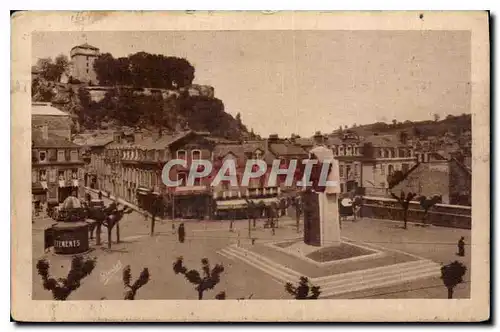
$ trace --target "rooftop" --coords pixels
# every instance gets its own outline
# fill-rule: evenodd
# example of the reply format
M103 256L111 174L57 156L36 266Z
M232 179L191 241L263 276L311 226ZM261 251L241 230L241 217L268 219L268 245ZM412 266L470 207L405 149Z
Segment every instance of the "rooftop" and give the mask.
M113 142L113 134L111 133L99 133L93 132L95 133L85 133L76 135L73 139L73 143L83 146L93 147L102 146L106 145L112 142Z
M90 49L94 50L98 50L100 49L96 47L88 44L89 43L85 43L80 45L75 46L70 50L72 50L76 48Z
M63 137L54 134L50 132L48 134L48 139L44 139L41 131L33 130L32 136L33 148L76 148L81 147L74 143Z
M54 107L49 103L36 102L32 102L32 115L40 115L61 116L70 116L69 114L62 111Z
M366 143L371 143L373 146L378 147L395 147L404 146L396 135L373 135L366 137L363 142Z

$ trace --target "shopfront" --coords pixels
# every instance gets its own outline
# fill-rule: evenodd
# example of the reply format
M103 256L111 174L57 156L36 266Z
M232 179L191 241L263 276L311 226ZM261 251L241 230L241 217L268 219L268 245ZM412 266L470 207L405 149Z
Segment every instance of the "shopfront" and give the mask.
M191 187L176 187L174 194L174 205L173 209L176 218L197 219L207 219L211 217L213 213L212 211L213 199L208 189L204 186L195 186Z

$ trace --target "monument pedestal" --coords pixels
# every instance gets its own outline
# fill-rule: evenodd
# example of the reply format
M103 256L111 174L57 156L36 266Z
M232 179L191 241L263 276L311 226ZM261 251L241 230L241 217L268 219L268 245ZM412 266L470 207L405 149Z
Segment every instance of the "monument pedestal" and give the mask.
M319 193L312 191L306 191L303 196L304 208L304 243L309 245L325 247L338 246L341 244L338 203L338 194L333 194Z

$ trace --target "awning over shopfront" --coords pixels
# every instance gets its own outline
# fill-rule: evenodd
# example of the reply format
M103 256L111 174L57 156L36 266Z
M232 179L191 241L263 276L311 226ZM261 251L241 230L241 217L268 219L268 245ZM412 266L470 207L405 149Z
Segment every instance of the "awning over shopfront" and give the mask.
M37 183L32 185L32 194L41 195L45 195L46 193L46 189L48 188L45 188L40 184Z
M177 196L202 195L207 194L209 194L209 189L205 186L185 186L183 187L175 187L174 195Z
M248 205L247 204L246 200L242 199L236 199L234 200L228 200L218 201L216 202L218 211L219 210L223 210L238 209L244 208ZM249 201L251 201L258 205L261 201L267 206L271 205L274 201L274 203L278 203L278 199L276 198L258 198L254 199L249 199Z
M136 190L137 194L143 195L147 195L151 193L151 190L145 187L138 187Z

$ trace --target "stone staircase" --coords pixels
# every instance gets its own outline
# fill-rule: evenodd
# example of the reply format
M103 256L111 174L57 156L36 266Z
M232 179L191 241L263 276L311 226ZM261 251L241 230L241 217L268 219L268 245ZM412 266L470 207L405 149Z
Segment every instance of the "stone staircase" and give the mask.
M313 285L321 287L321 298L333 297L342 294L371 289L395 285L426 278L440 276L440 265L430 260L422 259L373 268L309 279ZM231 260L239 260L264 272L271 276L274 281L282 285L288 282L296 284L302 275L296 271L275 262L263 256L236 245L232 245L221 250L217 251L217 253Z

